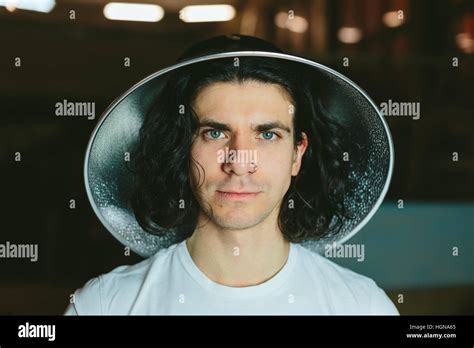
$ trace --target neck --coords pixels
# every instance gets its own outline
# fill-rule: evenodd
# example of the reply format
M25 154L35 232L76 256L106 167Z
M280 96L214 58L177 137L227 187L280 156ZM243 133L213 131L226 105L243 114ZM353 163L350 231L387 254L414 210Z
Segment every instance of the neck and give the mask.
M229 229L223 228L210 221L203 226L196 229L192 235L186 241L187 248L196 266L211 280L222 285L234 287L242 287L256 285L267 281L282 269L288 258L290 245L284 238L276 223L263 222L253 227L245 229Z

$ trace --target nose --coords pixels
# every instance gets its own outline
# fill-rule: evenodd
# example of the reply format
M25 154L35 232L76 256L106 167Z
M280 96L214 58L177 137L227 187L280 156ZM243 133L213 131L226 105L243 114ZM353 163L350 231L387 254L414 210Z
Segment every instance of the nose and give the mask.
M257 151L249 139L241 135L236 135L231 142L227 144L226 152L225 161L222 165L222 170L228 174L233 174L238 176L242 176L255 173L257 166Z

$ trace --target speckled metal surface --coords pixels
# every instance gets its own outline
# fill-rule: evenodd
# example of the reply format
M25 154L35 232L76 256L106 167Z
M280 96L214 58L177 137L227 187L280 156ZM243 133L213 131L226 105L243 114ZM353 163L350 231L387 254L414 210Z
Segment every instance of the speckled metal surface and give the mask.
M279 53L242 51L216 54L185 61L151 75L132 87L109 106L100 119L90 138L85 157L84 172L86 190L93 209L107 230L124 245L143 257L149 257L161 249L166 248L178 241L176 233L171 232L162 237L149 234L140 227L128 202L133 179L125 164L126 153L130 152L142 123L143 115L162 87L163 76L168 72L186 65L214 59L243 56L255 56L290 60L306 65L314 75L307 78L319 78L324 88L323 103L330 113L343 122L350 125L357 143L361 145L365 154L360 165L351 172L351 176L357 179L357 187L345 197L351 212L356 215L356 219L345 221L339 234L316 241L305 241L301 245L313 251L322 253L326 244L345 242L361 229L372 217L382 202L388 188L392 174L394 157L393 146L389 130L381 114L374 103L360 87L339 73L318 63L298 57Z

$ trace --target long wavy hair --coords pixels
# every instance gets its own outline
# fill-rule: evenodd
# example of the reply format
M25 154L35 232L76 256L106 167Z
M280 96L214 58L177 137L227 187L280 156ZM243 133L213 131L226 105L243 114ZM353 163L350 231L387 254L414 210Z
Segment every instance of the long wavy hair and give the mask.
M306 240L315 240L338 232L343 224L344 219L350 219L351 215L345 203L344 197L354 184L349 178L349 162L343 159L344 153L350 149L348 131L327 113L319 97L317 81L310 80L302 65L281 59L251 56L238 58L238 66L234 58L218 58L188 65L166 73L164 86L145 116L136 147L132 152L130 167L135 177L135 188L130 201L137 221L144 230L152 234L162 236L172 229L183 240L190 236L197 226L197 218L201 208L190 175L194 166L198 165L191 157L191 148L199 123L192 106L197 94L205 87L217 82L237 82L254 81L281 86L293 100L294 110L293 122L295 147L302 139L301 133L305 132L308 138L308 147L303 157L299 174L291 179L291 184L283 199L279 212L278 225L285 239L296 244Z

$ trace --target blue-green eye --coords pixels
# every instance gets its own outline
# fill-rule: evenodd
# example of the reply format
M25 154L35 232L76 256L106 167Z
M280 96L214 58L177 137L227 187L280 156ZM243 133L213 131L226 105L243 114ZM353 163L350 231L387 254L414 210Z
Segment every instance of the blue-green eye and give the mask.
M263 136L263 139L268 140L273 140L274 138L272 137L277 135L273 132L264 132L260 134Z
M212 139L217 139L221 138L221 135L223 135L223 132L219 130L209 130L205 133Z

